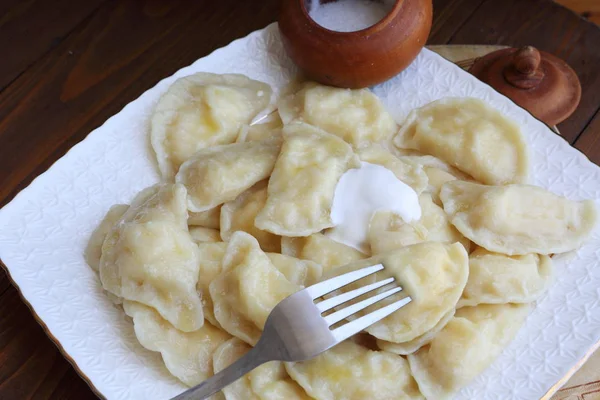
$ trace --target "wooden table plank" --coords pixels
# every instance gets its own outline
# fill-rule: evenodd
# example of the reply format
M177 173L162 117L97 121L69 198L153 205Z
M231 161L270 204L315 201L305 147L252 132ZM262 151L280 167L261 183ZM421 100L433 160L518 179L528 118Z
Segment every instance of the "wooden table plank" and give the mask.
M55 346L51 345L43 330L31 316L28 309L18 296L16 289L12 287L1 297L0 306L0 399L48 399L52 398L69 399L92 399L96 398L84 381L80 379L75 379L74 371Z
M4 269L4 265L0 262L0 298L6 291L11 285L11 284L8 278Z
M596 24L600 24L600 2L597 0L554 0L583 16Z
M22 75L0 95L0 140L4 144L0 149L0 168L8 173L0 173L0 207L92 130L160 80L208 53L275 20L278 0L271 0L258 3L223 0L217 3L205 1L190 2L149 2L145 5L138 1L108 2L90 19L89 23L77 30L54 50Z
M460 28L472 15L483 2L483 0L433 0L433 6L434 14L431 32L428 40L428 44L444 44L448 43Z
M563 137L572 143L585 128L598 109L600 102L600 75L597 70L600 63L600 29L592 23L583 19L563 6L544 0L486 0L457 33L450 43L494 44L502 44L515 46L532 45L566 60L577 73L582 84L582 100L576 112L566 121L558 125Z
M49 50L57 45L77 25L94 11L104 0L61 0L49 1L41 0L19 1L5 1L0 2L0 53L2 57L0 64L0 91Z
M588 156L591 161L599 165L600 165L600 111L598 111L590 123L575 143L575 147Z

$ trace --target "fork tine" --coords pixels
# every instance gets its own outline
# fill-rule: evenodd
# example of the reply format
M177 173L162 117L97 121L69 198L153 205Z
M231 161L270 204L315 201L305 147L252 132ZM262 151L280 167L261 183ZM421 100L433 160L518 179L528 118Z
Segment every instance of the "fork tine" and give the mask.
M322 312L324 312L364 294L393 282L394 278L392 277L387 279L368 285L362 287L339 295L326 300L320 302L316 304L317 308Z
M371 305L392 295L401 291L403 289L400 287L396 287L392 289L369 298L347 307L339 311L333 313L325 317L324 318L327 323L330 326L362 310Z
M376 272L385 269L381 263L373 266L368 267L341 275L316 284L305 289L312 298L315 299L365 277Z
M338 342L340 342L359 332L403 307L412 301L411 297L407 297L388 305L355 320L345 324L342 326L331 331L332 334Z

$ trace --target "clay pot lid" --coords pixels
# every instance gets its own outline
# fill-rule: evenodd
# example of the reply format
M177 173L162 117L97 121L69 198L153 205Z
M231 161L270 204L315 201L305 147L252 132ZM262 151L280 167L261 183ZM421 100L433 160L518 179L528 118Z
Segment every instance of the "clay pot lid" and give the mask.
M527 46L519 49L513 48L498 50L476 60L469 72L501 93L505 95L548 125L556 125L570 116L575 110L579 103L581 96L581 87L576 73L562 60L548 53Z

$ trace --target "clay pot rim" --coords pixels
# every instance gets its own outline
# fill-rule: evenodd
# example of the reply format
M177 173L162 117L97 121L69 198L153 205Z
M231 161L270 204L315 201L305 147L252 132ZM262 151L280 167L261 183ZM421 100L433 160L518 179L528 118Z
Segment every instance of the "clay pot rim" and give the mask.
M405 0L396 0L392 8L389 13L375 24L363 29L355 31L345 32L336 31L325 28L312 19L306 7L306 0L300 0L300 7L303 15L311 26L311 28L321 31L323 33L341 37L350 37L358 35L365 36L377 33L386 27L398 14ZM316 2L320 0L312 0Z

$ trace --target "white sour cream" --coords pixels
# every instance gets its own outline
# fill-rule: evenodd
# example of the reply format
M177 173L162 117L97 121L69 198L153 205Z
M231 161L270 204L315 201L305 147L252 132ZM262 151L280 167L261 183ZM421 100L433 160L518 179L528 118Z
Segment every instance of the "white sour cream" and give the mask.
M409 222L421 219L421 210L416 192L409 186L400 180L389 170L383 166L362 162L360 168L348 170L339 180L335 190L331 214L331 218L335 227L329 230L325 234L334 240L357 249L364 253L368 253L369 249L367 238L370 220L374 212L382 210L391 211L399 215L404 221Z

